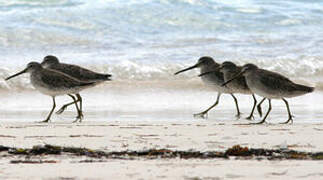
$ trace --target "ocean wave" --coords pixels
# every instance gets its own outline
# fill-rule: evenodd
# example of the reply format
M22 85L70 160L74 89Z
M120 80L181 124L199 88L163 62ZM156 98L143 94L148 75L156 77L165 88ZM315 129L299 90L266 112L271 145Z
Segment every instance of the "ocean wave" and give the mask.
M206 1L194 0L183 0L179 1L167 0L109 1L92 2L84 0L44 0L14 0L12 1L0 1L0 24L0 46L8 49L13 48L24 50L32 48L36 51L42 50L43 46L54 49L65 47L91 47L103 49L108 46L124 47L122 46L138 47L138 43L145 44L163 45L165 41L178 41L198 36L203 37L209 37L229 40L233 35L245 41L247 36L254 36L260 38L269 36L267 42L278 36L297 47L302 45L295 43L295 37L312 42L321 40L322 34L320 30L322 22L322 10L316 6L311 6L301 1L268 2L244 0L240 2L219 0ZM255 41L248 41L247 46L266 51L267 46L261 46ZM289 45L276 43L276 47L290 49ZM224 48L228 41L217 41ZM304 28L311 33L310 35L302 33ZM232 45L236 41L229 41ZM36 6L36 8L29 7Z
M257 14L262 12L262 9L260 8L238 8L237 11L240 12L244 13Z
M76 4L74 0L74 2L69 0L13 0L9 1L1 0L0 3L0 7L7 7L14 8L21 7L19 8L33 7L45 7L62 6L72 6Z
M252 62L264 68L279 72L293 79L301 81L306 78L310 82L319 83L323 73L323 54L321 48L323 40L323 33L320 29L323 22L322 8L323 2L318 2L314 5L304 0L294 1L290 0L282 1L256 1L246 0L238 1L216 0L205 1L199 0L154 0L120 1L111 0L94 2L83 0L22 0L4 1L0 0L0 51L1 57L0 64L4 69L0 69L0 79L19 70L31 60L41 60L46 54L53 54L67 62L81 65L99 72L108 72L114 75L114 79L119 81L168 81L173 79L180 80L196 78L197 70L174 77L173 73L180 69L195 63L199 57L207 55L221 61L231 60L241 65L248 62ZM0 89L31 88L28 83L28 78L25 76L9 82L0 81Z
M132 82L135 87L136 82L151 82L156 83L165 82L178 81L192 81L200 84L198 75L200 75L198 69L175 76L174 73L182 69L195 64L195 60L189 63L179 63L149 64L126 60L113 64L100 64L96 65L90 64L80 64L82 66L97 72L104 73L108 73L113 75L113 81L121 82ZM232 60L239 65L251 62L258 65L259 67L280 73L288 77L297 82L301 82L309 85L321 87L323 83L322 79L323 75L323 64L322 57L315 57L310 58L306 58L298 60L291 59L271 60L271 61L262 59L258 60ZM28 90L33 89L29 82L29 78L27 74L9 81L4 81L5 78L23 69L25 67L12 67L10 68L0 68L0 78L4 80L0 80L0 89L5 90ZM196 87L197 85L192 85L192 87Z
M277 23L277 24L285 26L290 25L297 25L302 23L302 21L298 19L285 19L283 20L282 20L278 22Z

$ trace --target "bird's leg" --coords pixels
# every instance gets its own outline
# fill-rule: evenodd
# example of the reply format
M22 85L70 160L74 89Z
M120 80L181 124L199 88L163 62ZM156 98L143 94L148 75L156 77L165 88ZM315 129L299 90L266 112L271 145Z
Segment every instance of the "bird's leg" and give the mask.
M48 122L49 122L52 114L56 106L55 97L52 97L53 101L53 106L49 114L46 119L46 120L40 122L45 122L43 123Z
M76 98L70 94L68 94L71 98L72 96L73 102L68 103L62 106L56 113L56 114L60 114L64 112L68 106L73 105L71 104L75 104L77 107L78 113L79 111L79 109L77 105L77 102L79 102L79 100L75 100Z
M257 104L257 101L254 94L252 94L253 100L254 100L254 104L252 110L250 114L246 119L250 120L253 119L254 119L253 113L254 113L255 108Z
M73 122L77 122L78 118L80 123L81 122L82 122L83 117L84 117L82 109L82 98L79 93L77 94L76 95L78 99L76 100L79 101L80 105L79 115L76 120L76 121Z
M288 117L289 116L287 121L283 123L280 124L286 124L290 122L291 122L292 125L293 121L293 117L290 111L289 105L287 101L287 99L286 101L283 97L282 99L285 103L287 108L288 113Z
M76 98L72 95L70 94L68 94L73 100L77 110L78 116L77 116L75 121L73 122L76 122L84 117L82 116L84 115L82 115L80 110L78 106Z
M262 121L255 123L250 123L253 124L263 124L264 123L272 108L271 103L271 99L268 99L269 105L268 111L267 112L265 116L262 120Z
M231 95L233 98L236 106L237 112L237 113L236 117L239 118L240 118L241 113L240 112L237 99L232 93Z
M222 93L218 93L218 95L215 103L206 110L202 112L192 115L196 118L196 117L207 118L207 115L208 111L215 107L219 102L219 101L221 94Z
M262 116L262 112L261 105L265 100L267 98L263 98L257 106L257 110L260 116L261 118Z

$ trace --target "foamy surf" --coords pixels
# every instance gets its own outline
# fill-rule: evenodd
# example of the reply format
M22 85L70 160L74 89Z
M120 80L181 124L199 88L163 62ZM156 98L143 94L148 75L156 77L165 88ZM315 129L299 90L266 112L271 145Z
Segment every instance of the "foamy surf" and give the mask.
M174 73L181 69L195 64L199 57L193 58L188 62L183 63L177 61L169 62L165 59L165 63L150 63L137 61L123 60L111 62L107 60L97 64L82 63L78 64L94 71L104 73L108 73L113 75L113 81L120 83L124 83L128 84L130 82L136 87L136 83L149 82L146 84L157 84L163 81L163 84L170 84L169 89L173 83L179 80L182 81L186 80L189 81L194 80L195 84L192 84L192 88L196 87L199 84L201 84L198 70L194 70L174 76ZM323 63L320 57L306 57L299 59L283 59L272 61L264 59L246 59L238 60L232 59L233 62L242 65L251 62L256 64L262 68L281 73L293 80L297 82L301 82L312 86L316 86L318 91L322 89ZM5 78L25 68L25 65L16 66L10 65L12 66L0 68L0 89L5 90L26 90L33 89L29 82L29 76L27 75L22 76L11 81L4 81ZM71 60L67 59L65 62L63 57L60 61L68 63L77 63L77 60ZM228 59L223 59L216 62L220 63ZM90 59L82 61L89 63ZM176 86L177 88L181 86Z
M315 6L307 1L289 1L275 2L247 1L231 2L220 0L205 1L187 0L176 1L164 0L139 0L134 2L116 1L109 1L93 3L84 0L26 1L15 0L9 2L0 0L0 24L0 56L0 77L3 78L21 68L31 61L40 61L45 56L51 54L57 56L64 62L82 65L96 71L113 73L116 80L138 80L142 81L169 80L173 73L179 69L195 63L200 56L211 56L220 62L229 60L241 65L249 61L263 68L279 72L297 81L308 81L313 85L321 83L323 64L323 56L321 48L323 35L321 30L322 8L322 2L317 2ZM1 89L8 89L25 85L16 81L9 85L3 82L0 83ZM175 77L179 79L191 78L196 75L194 72Z

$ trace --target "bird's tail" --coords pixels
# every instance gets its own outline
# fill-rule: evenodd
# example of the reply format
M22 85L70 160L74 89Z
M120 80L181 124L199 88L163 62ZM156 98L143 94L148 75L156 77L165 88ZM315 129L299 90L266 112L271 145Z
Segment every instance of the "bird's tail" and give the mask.
M110 74L103 74L103 75L105 79L105 80L109 81L113 80L111 79L112 75Z
M297 84L297 89L301 91L303 91L309 93L313 92L315 88L314 87L304 86L306 85Z
M112 75L110 74L96 74L96 78L95 76L96 81L111 81L112 79L111 80Z
M80 86L92 86L96 85L96 82L81 82Z

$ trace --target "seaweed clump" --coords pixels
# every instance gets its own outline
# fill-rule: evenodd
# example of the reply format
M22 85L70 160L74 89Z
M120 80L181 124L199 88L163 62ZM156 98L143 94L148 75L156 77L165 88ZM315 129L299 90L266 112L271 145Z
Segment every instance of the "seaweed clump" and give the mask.
M249 148L247 147L242 147L239 145L234 145L234 146L226 150L225 153L226 156L250 156L254 154L249 150Z
M260 160L260 159L275 160L289 160L293 159L298 160L323 160L323 152L311 153L313 152L306 152L291 150L271 149L253 148L243 147L239 145L236 145L230 148L225 151L207 151L203 152L199 151L183 151L167 149L151 149L139 151L116 151L108 152L97 150L93 150L85 148L73 147L69 147L55 146L47 144L42 146L35 146L31 148L13 148L0 145L0 150L1 154L0 156L4 157L9 155L14 156L25 156L29 158L33 156L63 155L80 156L84 156L97 159L103 158L108 159L125 159L130 160L136 158L157 159L161 158L164 159L168 158L193 159L214 159L218 158L227 159L231 156L233 156L237 158L242 157L243 159L247 159L254 158ZM27 160L23 161L17 160L10 163L53 163L55 162L37 161L29 161Z

